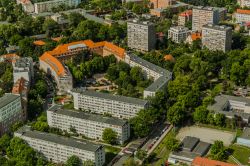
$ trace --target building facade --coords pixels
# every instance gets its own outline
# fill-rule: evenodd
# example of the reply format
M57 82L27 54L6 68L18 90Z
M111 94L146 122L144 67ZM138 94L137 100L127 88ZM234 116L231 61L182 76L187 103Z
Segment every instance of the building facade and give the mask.
M194 7L192 13L192 31L201 31L203 26L207 24L217 24L222 20L225 18L226 10L223 8L207 7L197 6L199 7Z
M73 79L71 74L67 66L66 66L62 63L56 58L49 54L50 53L45 52L39 59L40 69L43 70L46 74L51 75L54 79L57 85L59 92L57 93L62 94L69 91L73 88Z
M130 127L127 121L116 118L110 117L104 117L100 115L92 114L81 111L67 110L62 108L58 105L55 105L48 109L47 113L48 125L51 127L59 128L63 130L66 130L70 132L70 128L74 128L78 134L81 134L89 138L95 139L102 140L102 136L103 132L106 128L110 128L117 133L118 137L117 143L123 144L129 139L130 135Z
M66 162L68 158L74 155L78 156L83 162L87 160L90 160L94 162L95 166L100 166L104 165L105 161L105 153L104 148L102 145L94 144L90 142L77 140L76 139L64 137L49 133L45 133L37 131L32 131L29 127L25 126L20 129L14 133L14 136L18 137L22 139L28 143L28 145L35 149L37 151L43 154L48 161L51 161L56 163L65 162Z
M237 0L237 1L241 8L248 7L250 7L250 0Z
M171 39L173 42L178 43L184 42L190 33L189 29L187 27L181 26L174 26L176 27L171 27L168 31L168 39Z
M4 134L9 132L11 127L11 126L17 122L21 122L24 120L23 116L23 112L21 103L21 99L20 95L10 94L11 93L7 93L2 97L0 99L0 134L1 136Z
M127 24L128 43L128 47L139 51L149 51L155 49L156 39L156 34L154 24L149 22L140 22L135 20L133 21L129 21Z
M181 26L185 26L187 22L193 21L192 20L192 10L187 10L183 12L178 15L178 25Z
M16 81L18 80L23 77L23 78L29 82L29 84L31 83L32 79L34 76L33 61L31 57L21 57L23 58L16 59L15 63L11 63L13 64L13 72L14 82L18 82Z
M72 92L74 100L74 108L78 110L80 109L88 111L90 111L93 113L104 114L108 114L118 118L125 119L129 119L135 117L140 110L148 107L148 102L145 100L134 98L122 96L108 94L99 92L84 90L77 89L73 89Z
M232 40L232 29L231 27L212 25L213 24L208 24L202 27L202 46L207 48L210 50L217 50L225 52L231 50Z
M81 0L51 0L53 1L49 1L34 3L34 12L37 13L49 12L53 10L52 9L61 5L65 5L71 7L75 7L80 4Z
M237 9L237 10L234 14L235 20L237 23L248 22L250 22L250 10Z
M164 9L168 7L169 7L174 4L176 0L150 0L150 8L154 8L152 9L159 8Z

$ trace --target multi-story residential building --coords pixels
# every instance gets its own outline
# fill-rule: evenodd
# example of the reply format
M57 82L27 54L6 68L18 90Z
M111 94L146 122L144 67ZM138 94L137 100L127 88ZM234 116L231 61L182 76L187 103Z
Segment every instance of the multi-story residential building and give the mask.
M214 25L210 24L206 24L208 25L203 26L202 31L202 46L207 48L210 50L219 50L225 52L231 50L232 40L232 27Z
M250 10L237 9L237 10L234 14L235 20L237 23L248 22L250 22Z
M150 8L154 8L153 9L157 8L166 9L166 8L171 6L172 5L177 1L175 0L150 0Z
M245 7L250 7L250 0L237 0L237 1L240 6L240 7L244 8Z
M184 42L190 33L189 29L187 27L181 26L174 26L176 27L171 27L168 31L168 39L171 39L173 42L178 43Z
M110 117L105 117L101 115L94 114L83 112L84 111L67 110L58 105L55 105L48 109L47 114L48 125L52 127L59 128L70 132L70 128L74 128L78 134L81 134L89 138L102 140L102 136L103 132L106 128L110 128L117 133L118 136L117 143L123 144L125 141L129 139L130 135L130 127L128 122L127 121L116 118Z
M154 24L149 22L140 22L136 20L132 20L134 21L129 21L127 24L128 42L128 47L139 51L149 51L153 49L155 49L156 39L156 34Z
M23 112L21 104L21 99L20 95L18 95L6 93L3 97L0 98L0 135L2 135L8 132L9 132L11 126L17 122L21 122L24 120L23 117Z
M22 77L21 78L17 80L18 81L14 83L12 90L12 94L20 95L21 99L21 103L23 112L23 119L26 120L27 118L27 108L28 98L29 86L29 82Z
M13 65L13 72L14 82L18 82L16 81L22 77L29 82L29 84L31 83L32 79L34 76L33 61L31 57L24 57L17 59Z
M178 15L178 25L181 26L185 26L187 22L193 21L192 20L192 10L187 10L183 12Z
M190 34L189 34L187 38L186 39L185 43L191 44L195 41L202 38L202 34L199 32L194 32Z
M138 112L142 109L148 108L148 101L136 98L121 96L104 93L79 89L73 89L72 92L74 100L74 108L78 110L80 109L88 111L91 111L92 113L105 114L109 114L113 116L114 117L125 119L129 119L135 117Z
M71 7L75 7L80 4L81 0L54 0L50 1L40 2L34 3L34 12L37 13L49 12L53 10L52 9L61 5L65 5Z
M126 54L125 58L125 62L131 66L132 67L137 66L141 68L144 74L148 79L152 78L154 81L151 85L144 90L143 94L144 98L150 97L151 96L155 96L155 93L160 90L162 90L166 87L168 82L172 79L172 73L164 69L145 60L139 57L132 54Z
M218 95L220 96L216 96L214 100L215 100L214 104L208 106L208 110L215 111L215 113L219 113L223 114L227 117L229 118L240 117L244 122L249 123L250 117L250 99L244 97L240 97L225 95Z
M1 55L0 58L0 62L4 62L15 63L17 59L21 58L16 54L3 54L5 55Z
M104 146L92 143L87 141L77 140L72 138L64 137L49 133L45 133L33 130L33 132L28 126L24 126L14 133L14 136L22 139L27 142L27 144L33 148L40 153L42 153L47 160L50 161L57 163L66 162L68 158L72 156L73 155L78 156L83 162L87 160L90 160L94 162L95 166L100 166L104 165L105 161L105 155Z
M34 12L34 6L30 0L16 0L17 4L21 4L24 11L28 13L30 13Z
M203 26L207 24L217 24L222 20L225 18L226 10L223 8L210 7L206 7L198 6L199 7L194 7L192 12L192 31L201 31Z
M57 59L47 52L46 52L39 58L40 68L41 69L49 75L51 75L54 79L57 85L58 91L59 89L58 93L61 94L70 91L73 87L73 79L71 74L67 66L66 66Z

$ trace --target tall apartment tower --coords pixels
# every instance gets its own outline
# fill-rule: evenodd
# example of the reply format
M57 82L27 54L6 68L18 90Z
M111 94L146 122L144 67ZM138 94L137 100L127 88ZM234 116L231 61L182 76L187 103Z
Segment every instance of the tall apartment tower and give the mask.
M147 22L140 22L135 20L133 21L129 21L127 24L128 42L128 47L139 51L151 51L149 50L155 49L156 37L155 27L153 23Z
M207 24L218 24L221 20L225 19L226 10L223 8L207 7L197 6L199 7L194 7L193 10L192 27L192 31L201 31L203 26Z
M202 46L207 48L210 50L219 50L225 52L231 50L232 40L232 31L231 27L214 25L212 24L208 24L202 27Z

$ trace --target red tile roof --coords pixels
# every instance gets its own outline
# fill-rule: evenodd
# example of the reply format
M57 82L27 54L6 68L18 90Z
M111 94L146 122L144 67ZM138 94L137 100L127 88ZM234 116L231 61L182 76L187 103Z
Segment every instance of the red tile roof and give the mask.
M33 42L34 45L39 46L44 46L46 43L44 41L40 40L37 40Z
M202 38L202 34L197 32L198 33L192 33L191 36L192 40L194 41L198 39L201 39Z
M169 54L164 56L164 60L169 61L173 61L171 62L175 61L175 58L171 55Z
M245 14L250 15L250 10L237 9L236 13L243 14Z
M224 162L213 160L211 160L207 158L199 157L197 157L193 160L192 165L193 166L236 166L236 165Z
M26 80L22 77L16 81L12 89L12 93L15 94L21 94L25 89L26 91L28 87L27 86L27 80Z
M187 16L191 16L192 14L192 10L189 10L185 11L179 14L179 16L183 16L183 17Z
M4 54L6 55L2 55L1 54L0 59L3 59L8 62L12 63L16 61L16 60L20 58L17 54Z

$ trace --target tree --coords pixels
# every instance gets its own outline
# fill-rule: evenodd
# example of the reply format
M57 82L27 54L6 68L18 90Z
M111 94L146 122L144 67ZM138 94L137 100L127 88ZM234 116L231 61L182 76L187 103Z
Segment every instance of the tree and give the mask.
M178 125L182 123L181 122L184 120L185 116L185 113L182 106L180 102L175 103L172 107L171 106L167 112L167 119L170 123L174 125Z
M91 160L87 160L83 162L83 166L95 166L94 162Z
M215 115L215 117L214 121L217 126L221 126L221 127L225 126L225 122L226 118L224 114L221 114L219 113Z
M178 151L180 147L180 142L172 136L168 136L168 137L165 143L167 149L171 151Z
M104 129L102 136L102 138L106 143L113 144L117 143L117 132L116 132L110 128L105 128L107 129Z
M213 145L211 146L211 150L210 155L211 153L211 158L215 160L219 160L221 161L226 160L228 156L226 151L228 150L224 147L224 146L222 141L217 141L219 140L215 141Z
M78 156L72 155L74 156L69 157L66 162L66 166L82 166L82 162L80 158Z
M5 153L7 149L10 144L10 139L11 139L9 135L5 134L0 138L0 150Z
M205 106L200 106L196 108L194 113L193 116L195 122L202 123L207 123L207 116L209 112L206 108Z
M236 83L238 85L244 85L245 81L246 78L248 73L245 67L239 64L239 62L235 62L234 64L233 62L230 72L230 79Z
M123 166L138 166L138 163L131 157L127 159L123 164Z
M139 149L136 154L136 157L141 160L145 159L147 155L147 152L141 149Z

